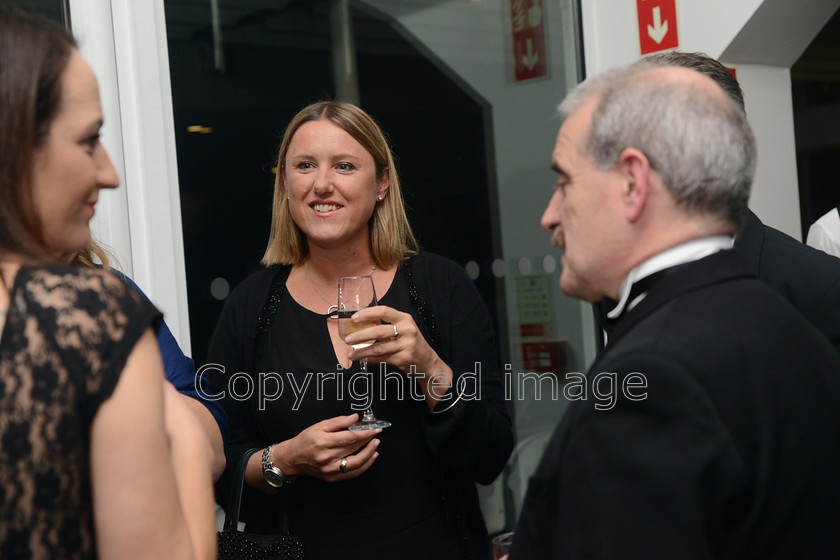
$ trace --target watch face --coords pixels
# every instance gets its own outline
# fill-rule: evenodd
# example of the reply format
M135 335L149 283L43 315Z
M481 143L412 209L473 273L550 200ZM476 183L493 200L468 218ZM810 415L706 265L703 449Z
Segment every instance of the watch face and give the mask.
M274 469L264 470L264 475L265 479L271 486L276 487L282 487L285 483L285 477Z

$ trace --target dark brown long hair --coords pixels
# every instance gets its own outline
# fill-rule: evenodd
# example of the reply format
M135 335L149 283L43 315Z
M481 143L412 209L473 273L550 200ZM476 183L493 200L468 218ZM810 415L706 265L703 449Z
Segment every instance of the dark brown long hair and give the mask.
M14 8L0 6L0 255L14 254L33 261L48 261L56 259L44 241L40 220L35 209L32 192L34 155L45 139L52 123L60 108L62 76L75 45L74 39L59 25L48 20L27 14Z

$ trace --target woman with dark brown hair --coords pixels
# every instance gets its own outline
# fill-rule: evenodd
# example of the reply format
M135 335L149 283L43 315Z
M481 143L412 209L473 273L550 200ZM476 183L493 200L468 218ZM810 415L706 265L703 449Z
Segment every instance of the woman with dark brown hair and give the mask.
M119 179L99 139L103 119L96 78L75 47L74 40L57 25L0 6L0 313L0 483L4 502L0 514L0 558L211 558L215 553L210 444L197 419L165 380L154 332L161 314L118 278L106 271L64 264L90 241L90 223L100 190L118 187Z

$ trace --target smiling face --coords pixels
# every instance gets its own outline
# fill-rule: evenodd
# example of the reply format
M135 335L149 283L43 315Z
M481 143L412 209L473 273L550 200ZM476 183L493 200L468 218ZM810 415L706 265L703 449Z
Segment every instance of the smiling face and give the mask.
M370 153L348 133L329 120L308 121L299 127L290 141L284 163L284 176L291 215L295 223L305 234L309 244L325 248L354 247L369 247L368 223L380 196L386 196L389 184L387 171L382 178L377 178L375 161Z
M552 235L552 242L563 250L560 287L567 295L588 301L597 301L606 295L613 295L611 288L618 284L610 273L613 268L615 252L620 246L621 196L622 183L620 174L613 170L601 171L583 152L583 144L596 102L592 101L583 105L566 119L559 133L552 158L552 167L558 174L557 186L541 219L541 226Z
M63 72L60 108L45 138L35 152L33 171L33 199L42 227L43 237L47 247L59 255L67 255L84 248L90 238L89 222L93 215L99 192L101 188L115 188L119 183L116 171L98 137L103 120L97 83L92 70L78 52L74 49Z

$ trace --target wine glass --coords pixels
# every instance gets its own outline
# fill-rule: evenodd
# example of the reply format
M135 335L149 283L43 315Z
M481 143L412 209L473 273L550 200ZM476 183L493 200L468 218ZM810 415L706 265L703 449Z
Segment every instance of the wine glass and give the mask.
M377 301L372 276L367 275L363 276L341 277L338 284L338 326L340 337L345 338L352 333L380 325L378 321L355 323L351 320L352 315L361 309L378 305ZM389 427L391 423L387 421L376 419L369 403L359 422L350 426L349 430L363 430ZM365 348L373 344L376 340L367 340L352 345L353 349ZM363 358L361 362L363 374L367 376L367 359ZM372 382L369 389L371 393L368 397L368 403L372 402Z

